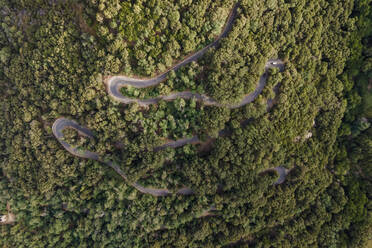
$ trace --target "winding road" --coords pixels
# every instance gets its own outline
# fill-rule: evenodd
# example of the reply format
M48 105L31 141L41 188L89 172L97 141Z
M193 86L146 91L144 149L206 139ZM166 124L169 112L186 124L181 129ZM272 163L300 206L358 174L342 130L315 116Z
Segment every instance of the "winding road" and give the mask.
M119 165L114 162L100 157L97 153L89 151L83 151L77 148L71 146L71 145L64 141L64 137L62 131L66 128L70 128L74 129L81 135L90 138L94 137L92 132L88 129L79 125L75 121L64 118L59 118L53 123L52 130L53 134L65 149L72 154L78 157L95 160L103 163L107 165L113 169L126 181L132 186L141 192L146 194L150 194L154 196L166 196L172 193L166 189L159 189L147 188L142 186L137 183L130 183L126 174L120 169ZM181 188L177 193L185 195L192 194L191 190L185 188Z
M265 70L259 81L255 91L245 96L240 103L232 105L222 105L215 100L208 96L187 91L174 93L156 98L143 100L130 98L123 96L120 92L120 87L130 86L138 88L142 88L154 86L165 80L169 72L176 70L185 65L200 58L208 49L217 45L220 40L226 36L231 29L237 10L237 5L234 6L230 13L222 33L210 44L181 61L165 72L152 78L144 79L132 78L121 75L108 77L104 82L107 86L108 94L115 100L122 103L129 104L135 102L142 106L147 106L151 104L155 104L160 100L172 100L178 98L194 98L202 102L206 105L219 106L227 107L232 109L241 107L253 101L262 91L266 84L268 76L268 68L277 67L282 71L284 68L284 62L279 59L272 59L267 62L265 66ZM102 162L113 169L127 182L141 192L146 194L150 194L154 196L166 196L174 193L166 189L160 189L143 187L136 182L129 182L126 174L120 169L119 165L112 161L100 157L97 153L83 150L73 147L64 140L62 131L66 128L73 128L81 135L89 138L93 138L93 133L88 129L69 119L61 117L56 120L53 124L52 129L54 135L64 148L73 155L83 158L91 159ZM186 138L171 142L165 144L154 148L155 151L163 149L167 147L171 147L176 148L191 143L199 142L199 138L195 136L191 138ZM285 181L286 171L283 167L272 168L279 173L279 178L275 184L279 184ZM176 194L187 195L194 194L194 190L184 187L175 192ZM221 130L220 135L224 132Z
M123 96L120 91L121 87L130 86L137 88L145 88L158 85L158 84L167 79L167 76L170 71L175 71L181 67L195 61L205 54L209 49L216 46L222 38L226 37L229 32L232 28L234 19L236 18L238 4L235 4L231 11L221 34L211 43L205 47L182 60L163 73L152 78L131 78L124 75L109 76L104 81L107 86L108 94L115 100L124 104L137 103L141 106L147 106L151 104L155 104L161 100L173 100L177 98L182 98L187 99L194 98L204 103L205 105L222 106L228 107L232 109L241 107L253 101L262 91L266 83L267 77L267 70L272 67L276 67L283 71L284 67L284 62L278 59L272 59L267 62L265 68L265 72L261 77L255 91L242 99L240 103L233 105L223 105L208 96L188 91L172 93L168 95L150 99L136 99Z
M206 53L209 48L215 47L222 38L226 37L228 33L231 29L233 25L232 25L237 13L238 4L235 4L232 9L229 15L222 31L220 35L211 43L205 47L194 53L188 56L161 74L152 78L144 79L131 78L124 75L111 76L106 79L105 82L108 86L108 94L118 101L127 104L136 101L136 100L128 98L127 101L123 97L119 91L120 87L131 85L131 86L139 88L144 88L156 85L163 81L167 79L167 75L170 71L174 71L185 65L195 61ZM138 103L141 105L147 105L156 103L158 101L149 99L151 100L145 100L141 101L145 104Z
M107 90L109 95L115 100L125 104L136 103L141 106L147 106L151 104L156 104L158 101L163 100L169 101L178 98L182 98L187 99L194 98L199 101L201 101L206 105L211 106L226 107L233 109L241 107L247 104L252 102L262 91L266 84L266 81L268 76L267 72L269 68L277 67L282 71L284 68L284 62L278 59L271 59L266 63L265 67L265 71L261 77L255 91L245 96L239 103L231 105L224 105L219 103L215 100L209 96L191 92L189 91L179 92L173 93L168 95L150 99L136 99L125 96L121 94L120 89L126 86L131 86L137 88L144 88L156 85L165 80L169 71L162 74L154 78L146 79L141 79L131 78L124 76L114 76L110 77L106 80ZM204 52L199 54L199 52L194 55L202 56ZM199 57L193 57L193 60L190 60L189 63L192 61L197 59ZM184 64L182 61L180 64Z
M92 159L103 163L107 165L113 169L126 181L132 186L141 192L146 194L150 194L154 196L166 196L172 194L174 194L167 189L163 189L149 188L142 186L136 182L132 183L128 181L128 177L120 168L118 164L114 162L100 157L97 153L89 151L82 150L74 147L67 143L64 139L62 131L67 128L71 128L76 130L80 135L90 138L94 138L92 131L86 128L81 126L76 122L63 117L58 119L53 123L52 130L53 134L65 149L69 152L75 156L88 159ZM277 167L267 170L275 170L279 175L279 179L273 184L280 184L284 182L287 171L284 167ZM187 187L183 187L176 192L176 194L184 195L188 195L195 194L193 190Z

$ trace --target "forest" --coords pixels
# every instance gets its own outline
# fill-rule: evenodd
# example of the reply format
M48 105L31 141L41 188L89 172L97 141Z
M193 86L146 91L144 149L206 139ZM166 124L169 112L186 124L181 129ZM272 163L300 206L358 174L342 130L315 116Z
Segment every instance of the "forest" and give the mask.
M372 240L372 0L366 0L117 0L0 0L0 247L170 247L251 247L279 247L370 248ZM151 87L122 87L119 92L126 97L143 100L185 91L206 95L222 105L212 106L197 98L162 100L144 107L136 103L124 104L111 97L105 83L109 77L121 75L139 80L153 78L167 72L166 79ZM63 129L63 140L82 153L86 150L98 155L98 160L80 157L69 152L55 135L53 125L60 117L74 121L92 133L91 138L72 128ZM157 196L139 191L135 184L152 189L166 189L173 193L182 188L192 189L192 193ZM238 108L228 108L256 90L264 74L266 82L253 101ZM171 68L217 40L201 57L175 70ZM164 145L171 142L198 136L198 141L175 147ZM283 69L266 67L271 58L283 61ZM111 163L117 165L126 178L110 167ZM225 36L220 37L231 19L231 26Z

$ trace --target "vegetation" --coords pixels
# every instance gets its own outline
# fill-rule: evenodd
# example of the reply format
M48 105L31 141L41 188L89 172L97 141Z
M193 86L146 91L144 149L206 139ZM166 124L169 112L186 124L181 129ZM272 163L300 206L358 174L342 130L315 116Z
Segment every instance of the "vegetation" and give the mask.
M0 0L0 124L0 215L15 214L15 224L0 226L0 247L364 247L371 238L372 222L372 173L371 82L372 48L371 0L320 0L316 1L294 0L240 0L232 29L217 47L211 49L200 59L169 75L167 80L155 87L138 91L122 90L130 97L147 98L187 90L207 94L222 103L235 103L255 89L268 59L278 57L286 62L285 71L272 70L263 92L251 103L235 110L205 106L200 101L179 99L142 108L135 104L120 104L108 96L103 81L108 75L119 74L141 77L150 77L167 70L177 61L208 44L220 33L235 1L189 0L133 0L129 1L101 0L56 1ZM113 171L102 163L73 156L62 147L53 135L51 127L54 121L61 116L73 119L94 132L95 139L80 137L72 128L64 131L66 142L97 152L103 157L117 162L132 182L139 181L142 185L173 190L185 186L194 190L195 194L187 196L177 195L156 197L138 192ZM198 135L203 142L159 151L153 150L165 141ZM265 170L279 166L290 169L284 184L274 185L279 174ZM215 209L212 216L201 217L212 205ZM312 138L293 141L308 132L312 133ZM266 107L270 98L273 104L271 108ZM218 135L219 130L225 130L225 135Z

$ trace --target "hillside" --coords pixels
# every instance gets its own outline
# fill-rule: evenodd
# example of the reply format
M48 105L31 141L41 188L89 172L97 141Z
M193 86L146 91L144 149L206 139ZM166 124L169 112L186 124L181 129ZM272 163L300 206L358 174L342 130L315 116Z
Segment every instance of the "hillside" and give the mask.
M366 247L372 238L372 58L372 4L370 0L260 0L121 0L0 0L0 247L260 247Z

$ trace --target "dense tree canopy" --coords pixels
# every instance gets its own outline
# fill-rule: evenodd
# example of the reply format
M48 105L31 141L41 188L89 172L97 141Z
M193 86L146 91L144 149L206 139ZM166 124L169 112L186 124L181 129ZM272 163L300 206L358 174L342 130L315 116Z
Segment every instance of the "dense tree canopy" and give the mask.
M14 213L17 222L0 226L0 246L9 247L362 247L371 239L372 221L372 129L370 125L372 114L371 80L372 50L371 0L264 0L215 1L209 0L77 0L16 0L0 0L0 199L0 216ZM169 74L166 80L151 88L122 88L122 94L135 98L149 98L187 90L205 94L224 104L237 102L254 90L269 58L281 58L285 63L285 70L270 69L264 90L253 102L237 109L209 106L193 99L177 99L173 101L161 101L146 108L133 104L121 104L108 96L104 81L108 76L119 74L135 77L150 77L167 70L180 60L209 44L221 33L232 8L236 2L238 7L231 32L201 58ZM118 163L130 182L138 182L147 187L174 189L182 187L192 188L196 194L157 197L139 192L103 163L73 156L62 147L52 133L52 123L61 116L73 119L94 132L95 139L88 139L70 128L64 131L66 141L82 149L87 149ZM177 148L154 149L167 141L198 135L202 141ZM289 169L284 183L274 184L280 175L271 169L279 166Z

